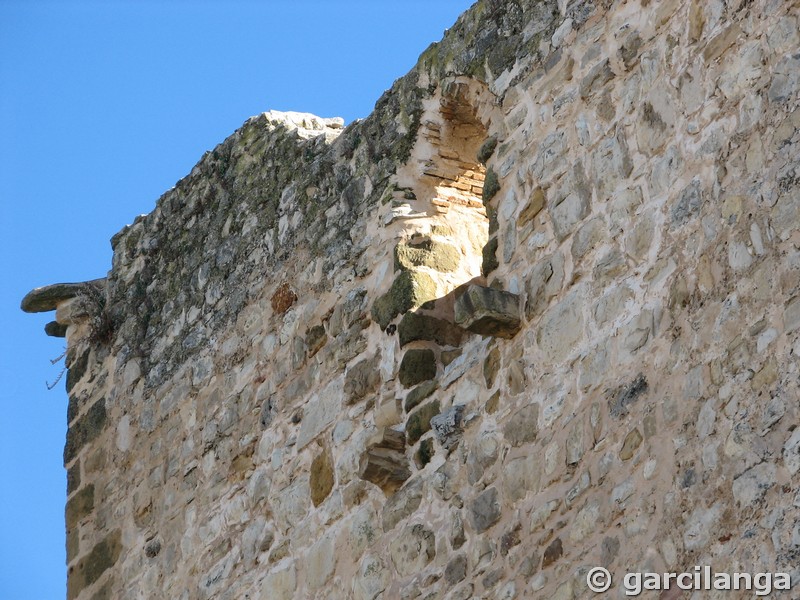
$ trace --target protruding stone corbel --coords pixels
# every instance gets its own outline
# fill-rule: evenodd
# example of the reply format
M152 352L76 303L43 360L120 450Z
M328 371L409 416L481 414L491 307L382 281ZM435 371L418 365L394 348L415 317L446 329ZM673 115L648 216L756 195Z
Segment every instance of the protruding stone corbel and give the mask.
M378 486L388 495L394 493L411 475L409 462L405 454L405 433L384 427L371 441L363 453L360 460L359 477Z
M50 336L57 337L65 337L67 326L88 315L85 303L81 301L82 296L105 292L106 277L78 283L59 283L37 288L26 294L21 303L21 308L24 312L33 313L56 311L56 320L46 324L45 333Z
M481 335L507 338L511 338L521 329L520 299L518 295L505 291L477 285L469 285L455 301L455 320L457 324L467 330Z

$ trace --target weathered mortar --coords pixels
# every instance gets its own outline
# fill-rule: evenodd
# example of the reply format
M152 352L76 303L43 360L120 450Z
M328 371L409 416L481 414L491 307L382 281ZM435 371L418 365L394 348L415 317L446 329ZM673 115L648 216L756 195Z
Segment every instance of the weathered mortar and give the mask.
M113 238L114 256L102 299L79 284L32 291L22 308L57 311L55 333L66 327L69 372L67 542L70 598L590 598L584 577L591 566L607 566L619 584L625 571L686 571L706 563L718 571L787 571L796 583L800 536L798 365L800 318L800 40L796 0L619 2L481 1L378 102L373 115L342 130L340 122L292 113L256 116L207 156L147 214Z

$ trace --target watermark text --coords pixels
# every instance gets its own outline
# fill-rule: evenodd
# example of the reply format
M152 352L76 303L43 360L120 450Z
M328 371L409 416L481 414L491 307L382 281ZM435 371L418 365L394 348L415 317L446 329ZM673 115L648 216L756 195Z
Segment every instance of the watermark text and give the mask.
M710 566L696 566L691 571L679 573L628 572L623 578L622 584L626 596L638 596L644 591L677 589L690 591L729 590L735 591L741 590L754 592L755 596L767 596L778 590L788 590L792 587L789 573L725 573L714 572ZM592 592L602 593L610 589L613 584L613 577L607 569L600 567L594 567L588 573L586 579L587 585Z

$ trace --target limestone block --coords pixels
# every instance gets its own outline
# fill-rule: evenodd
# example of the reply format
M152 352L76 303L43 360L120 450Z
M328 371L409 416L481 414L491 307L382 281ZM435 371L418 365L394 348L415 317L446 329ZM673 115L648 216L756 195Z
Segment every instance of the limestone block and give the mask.
M683 189L678 197L677 201L673 203L671 210L671 217L672 227L677 227L683 225L700 211L705 201L705 197L698 179L694 179L690 184Z
M382 519L383 532L387 532L391 530L400 522L414 513L420 506L423 492L424 480L421 476L410 481L392 496L387 501L383 508Z
M317 325L310 328L306 331L305 341L305 345L307 348L309 358L315 355L327 342L328 338L323 325Z
M450 451L458 444L461 439L462 433L462 420L464 409L464 405L456 405L437 415L433 416L430 420L430 424L436 438L440 445L446 450Z
M561 538L555 538L545 549L543 553L542 564L542 569L546 568L555 562L563 556L563 544Z
M248 525L242 534L242 553L245 564L253 566L258 555L269 548L274 540L274 532L267 525L267 521L265 517L255 517Z
M421 441L418 449L414 456L415 463L418 469L423 469L432 459L435 454L434 441L430 437Z
M405 387L411 387L425 381L433 379L436 375L437 369L435 353L430 349L412 349L405 352L401 361L398 372L398 378L401 384Z
M625 250L628 255L638 261L643 261L646 257L654 240L655 230L655 224L653 220L646 215L642 215L641 219L629 232L625 238Z
M530 456L518 457L508 461L502 468L502 488L505 494L512 502L516 502L524 498L529 491L537 492L539 487L541 475L541 462L538 456L531 454Z
M533 190L527 203L520 213L517 221L519 228L523 227L534 219L544 207L545 203L545 197L544 192L541 187L538 187Z
M398 537L393 540L389 547L389 554L393 564L398 573L403 577L418 573L434 559L436 552L436 541L434 532L419 523L405 528Z
M291 600L294 596L297 586L297 575L295 563L292 560L281 563L268 574L262 582L260 600Z
M336 390L336 383L341 384L341 379L337 378L318 394L314 394L307 402L304 408L303 415L297 439L298 448L303 448L321 432L332 423L340 413L342 402L341 393Z
M663 109L667 107L658 107L653 104L656 100L643 102L637 124L636 132L639 149L649 155L657 155L667 142L671 133L671 120L669 112Z
M457 555L449 561L445 568L444 575L445 581L450 585L454 585L460 582L466 578L468 561L465 554L462 553Z
M91 349L87 349L76 357L69 352L66 357L66 365L68 369L65 390L69 393L78 382L83 378L87 371L89 364L89 360Z
M608 229L604 221L600 216L589 221L579 229L573 238L571 249L572 255L576 262L590 251L596 246L607 239L607 233Z
M567 465L574 465L578 463L582 457L585 449L584 444L584 428L582 420L577 420L573 425L566 439L566 459Z
M434 380L429 380L412 389L407 395L404 402L404 411L409 412L417 406L424 400L430 396L438 387L438 381Z
M414 445L420 438L423 435L431 429L431 419L440 412L440 404L438 400L433 400L421 406L409 415L406 424L406 432L407 440L409 445Z
M422 265L443 273L453 272L459 268L461 257L459 250L454 246L450 244L433 240L426 240L418 244L404 243L399 244L395 247L394 260L394 267L396 271L413 270Z
M306 473L299 476L290 484L271 495L270 499L275 517L275 524L284 532L300 524L308 512L311 496L310 492L309 475Z
M593 182L596 187L598 196L601 200L608 198L619 184L629 177L632 171L633 167L623 127L618 127L616 132L613 136L609 136L602 140L592 155L591 169Z
M348 530L348 538L350 550L354 553L354 557L360 557L363 553L376 538L379 534L377 524L377 516L375 508L370 505L362 505L349 520Z
M623 442L623 444L619 454L621 460L626 461L632 458L644 439L638 429L633 429L628 433Z
M554 233L560 242L573 232L576 224L586 217L589 211L589 203L591 199L591 192L580 162L573 167L569 175L565 177L563 182L553 191L548 205L553 225Z
M110 568L117 562L123 549L121 531L117 529L110 533L94 546L91 551L78 562L71 570L67 586L67 600L72 600L78 596L82 590L98 580L106 570Z
M504 435L511 445L515 447L534 442L538 434L539 403L532 403L518 410L509 418L504 429Z
M80 468L81 470L80 460L77 460L74 465L67 470L67 495L69 496L71 493L79 488L81 483L81 475Z
M614 281L618 280L620 276L627 270L628 264L622 252L616 247L612 247L609 251L599 258L592 272L593 279L597 286L602 288L607 286Z
M600 346L591 350L588 355L583 358L580 363L580 373L578 383L579 387L584 391L596 386L603 381L607 373L609 367L608 352L606 346Z
M405 447L405 433L389 429L384 427L369 443L367 448L361 455L359 466L359 477L378 486L388 495L399 489L411 475L409 462L404 453Z
M790 300L785 306L783 314L784 328L786 332L790 332L800 327L800 297L797 297Z
M60 323L56 321L51 321L46 324L44 328L45 334L52 337L57 337L62 338L66 337L67 329L68 326Z
M346 397L347 404L354 404L377 390L381 382L381 377L379 368L380 362L380 354L360 361L347 370L345 375L344 390Z
M539 181L551 180L557 177L563 173L567 165L566 155L567 151L566 133L563 131L557 131L547 135L542 141L530 167L531 174Z
M69 463L78 454L85 444L89 443L96 439L105 428L107 424L107 415L104 399L100 399L67 430L67 438L64 450L64 461L65 465Z
M396 316L419 306L428 301L437 298L436 283L428 273L417 271L402 271L395 279L387 292L374 301L372 309L372 317L384 330Z
M482 250L482 259L481 274L485 277L498 268L499 264L497 257L497 253L499 242L496 236L492 236L484 246Z
M615 320L622 312L628 302L634 298L633 291L626 285L613 286L604 296L599 299L594 307L593 312L595 320L598 326L602 326Z
M376 427L381 428L391 427L398 424L402 421L402 409L400 397L391 397L383 399L376 404L374 415L375 423Z
M455 306L455 315L456 323L467 330L484 335L507 338L513 337L519 330L521 326L521 320L519 302L519 296L505 291L470 284L457 299Z
M358 571L354 581L354 589L356 600L376 600L384 591L391 581L391 573L381 557L373 554L369 554L364 557L359 565Z
M766 493L775 483L776 468L774 464L770 462L764 462L754 466L742 474L734 480L732 488L733 496L740 508L746 508L760 501Z
M80 521L89 515L94 509L94 484L89 484L70 498L67 503L65 513L65 522L67 530L71 530L77 527Z
M638 61L639 53L643 42L638 32L635 31L628 34L620 48L618 54L626 70L630 70L635 66Z
M738 23L734 23L711 39L703 51L703 57L708 64L720 57L730 46L734 44L742 33L741 28Z
M777 202L771 211L773 222L781 239L788 239L800 226L800 201L797 193L785 193L779 197ZM791 181L791 176L787 177Z
M593 67L580 83L580 95L582 99L586 99L614 78L614 73L610 67L609 60L605 59Z
M573 505L591 485L591 478L588 472L583 472L572 487L567 492L565 496L565 504L569 507Z
M587 538L593 531L602 526L600 511L600 507L596 504L589 504L578 512L572 524L570 532L570 541L574 543L579 542ZM634 490L631 486L631 492Z
M555 253L536 264L531 271L526 283L527 298L525 305L526 316L529 320L542 313L547 307L552 298L556 296L562 289L565 275L564 266L564 256L560 251Z
M481 493L469 503L469 514L471 523L476 532L481 533L485 531L494 525L500 520L501 514L501 509L498 496L498 490L494 487L490 487Z
M304 570L306 582L310 590L317 590L324 586L329 580L333 574L339 554L335 551L334 540L334 536L330 534L324 537L318 542L311 547L306 556L304 562Z
M788 438L783 447L783 458L785 466L791 475L795 475L800 469L800 428L794 430L791 436Z
M717 502L708 508L699 507L695 508L687 521L683 536L683 541L687 550L694 550L702 548L712 540L719 521L725 508L721 502Z
M312 504L316 507L320 505L330 493L333 488L335 476L332 461L329 451L323 450L312 462L310 469L310 475L309 480Z
M485 358L483 368L483 374L487 389L491 389L494 385L497 373L499 371L501 364L501 356L499 348L495 347L494 346Z
M447 321L415 312L407 312L400 321L397 331L401 347L411 342L421 340L432 341L441 346L459 346L466 334L464 330Z
M561 301L549 309L542 317L537 333L537 341L545 356L550 360L557 362L563 361L583 337L584 320L583 315L584 298L580 290L574 290Z
M457 359L450 363L445 370L441 382L441 388L446 389L459 380L466 373L481 362L482 354L480 351L475 353L469 353L460 355Z
M487 469L493 465L497 460L500 449L500 439L496 432L483 432L474 440L469 449L467 457L467 474L469 483L474 485L482 478Z

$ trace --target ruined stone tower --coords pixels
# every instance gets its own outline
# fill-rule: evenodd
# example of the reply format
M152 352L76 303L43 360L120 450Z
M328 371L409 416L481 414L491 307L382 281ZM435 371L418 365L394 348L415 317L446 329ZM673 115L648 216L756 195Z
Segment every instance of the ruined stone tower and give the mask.
M800 3L789 0L481 0L380 99L369 117L350 125L305 114L269 112L250 119L159 200L155 209L113 236L113 263L106 279L34 289L23 301L23 310L57 312L47 332L68 339L67 542L69 599L574 598L593 597L585 578L594 566L609 569L617 597L627 572L685 572L706 564L718 572L800 572L800 440L798 392L800 341ZM705 597L741 597L735 592L710 592Z

